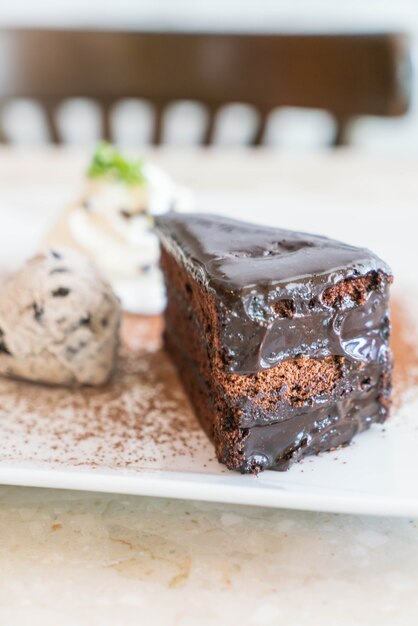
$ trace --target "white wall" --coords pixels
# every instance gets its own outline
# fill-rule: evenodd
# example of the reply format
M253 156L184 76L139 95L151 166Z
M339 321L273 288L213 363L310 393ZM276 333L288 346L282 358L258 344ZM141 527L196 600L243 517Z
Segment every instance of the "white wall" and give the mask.
M232 30L241 31L308 30L335 31L390 28L413 29L418 35L418 2L414 0L203 0L2 0L0 8L0 26L20 25L65 26L140 29L195 30Z

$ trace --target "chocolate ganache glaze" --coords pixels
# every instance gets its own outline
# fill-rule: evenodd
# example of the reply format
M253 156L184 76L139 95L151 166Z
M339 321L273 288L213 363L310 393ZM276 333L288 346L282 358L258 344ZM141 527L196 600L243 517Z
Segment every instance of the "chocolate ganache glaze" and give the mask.
M177 215L173 213L157 219L157 229L165 247L184 264L196 280L215 293L221 322L221 341L224 361L227 371L238 374L248 374L271 368L285 360L298 357L322 358L332 355L344 357L353 363L385 362L389 359L387 343L389 331L389 320L387 312L388 286L392 279L392 273L387 264L367 249L355 247L324 237L245 223L224 217L203 214ZM347 297L337 305L327 294L342 281L367 277L373 287L365 301L359 304Z
M342 398L322 405L315 402L314 406L297 410L293 418L259 427L259 426L240 431L244 453L240 471L249 472L255 466L260 470L274 467L280 470L286 470L292 463L309 454L313 454L347 444L357 433L366 429L374 422L383 422L387 416L387 408L381 404L372 387L369 392L354 392L347 398Z

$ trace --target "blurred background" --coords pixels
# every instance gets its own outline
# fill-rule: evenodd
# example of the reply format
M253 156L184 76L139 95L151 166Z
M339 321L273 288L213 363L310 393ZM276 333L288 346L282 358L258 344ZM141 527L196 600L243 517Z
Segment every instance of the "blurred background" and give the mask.
M418 85L414 70L417 58L418 26L418 4L417 0L360 0L344 3L331 0L213 0L201 3L194 0L36 0L18 0L0 5L0 116L2 141L21 146L31 146L56 141L88 147L105 134L124 146L141 146L156 143L185 146L206 143L227 147L261 144L282 150L318 150L334 145L351 144L366 151L410 153L418 150ZM261 35L269 40L238 38L232 36ZM138 39L124 39L122 35L131 33ZM63 37L57 30L74 31ZM281 39L277 45L268 35ZM181 34L198 37L184 40ZM337 40L353 36L340 45ZM165 34L152 39L152 33Z

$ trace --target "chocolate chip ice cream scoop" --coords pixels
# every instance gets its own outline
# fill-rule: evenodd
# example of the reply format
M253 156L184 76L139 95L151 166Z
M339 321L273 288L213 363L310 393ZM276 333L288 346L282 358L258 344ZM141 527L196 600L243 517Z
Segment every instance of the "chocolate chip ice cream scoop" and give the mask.
M7 279L0 291L0 374L55 385L101 385L108 381L113 371L118 344L118 336L121 316L119 302L109 285L86 258L69 248L57 248L44 251L33 258L19 271Z

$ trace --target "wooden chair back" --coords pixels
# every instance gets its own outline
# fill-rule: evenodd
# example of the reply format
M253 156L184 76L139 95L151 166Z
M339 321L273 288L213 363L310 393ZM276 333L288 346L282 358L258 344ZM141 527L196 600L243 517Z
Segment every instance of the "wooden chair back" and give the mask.
M122 98L139 98L149 100L156 109L153 143L161 142L161 122L164 109L171 102L180 99L196 100L204 104L209 112L209 121L204 140L207 145L212 141L215 115L225 103L240 102L253 105L260 114L260 123L253 140L255 145L261 143L268 114L277 107L289 106L325 109L333 115L338 122L335 145L344 143L344 130L348 120L359 115L399 116L407 111L410 98L411 70L409 39L403 34L308 35L174 34L37 30L8 30L0 32L0 104L14 98L27 97L39 100L47 112L52 141L60 142L55 116L56 107L64 100L73 97L87 97L98 101L103 109L103 136L110 139L111 129L109 118L112 105Z

